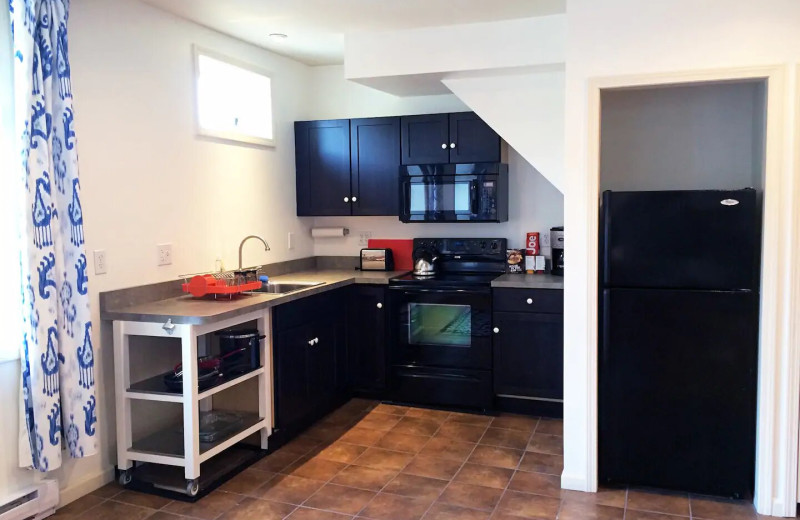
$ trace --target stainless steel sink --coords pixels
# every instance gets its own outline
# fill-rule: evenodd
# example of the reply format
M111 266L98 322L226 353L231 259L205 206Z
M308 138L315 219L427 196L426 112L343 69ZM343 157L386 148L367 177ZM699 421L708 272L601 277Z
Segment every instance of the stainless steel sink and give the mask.
M262 288L248 292L257 293L280 294L285 294L297 291L324 284L326 282L268 282L267 284L263 284Z

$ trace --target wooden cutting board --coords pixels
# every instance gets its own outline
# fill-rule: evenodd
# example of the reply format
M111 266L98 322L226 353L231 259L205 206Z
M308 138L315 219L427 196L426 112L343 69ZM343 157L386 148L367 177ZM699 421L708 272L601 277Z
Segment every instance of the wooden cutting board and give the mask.
M412 248L413 241L410 239L368 239L368 248L387 248L392 250L392 254L394 259L395 269L401 271L413 269Z

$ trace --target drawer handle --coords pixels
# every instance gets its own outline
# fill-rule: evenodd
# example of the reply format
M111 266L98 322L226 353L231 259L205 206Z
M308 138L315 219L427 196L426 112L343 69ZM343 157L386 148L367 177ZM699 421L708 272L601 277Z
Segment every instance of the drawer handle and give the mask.
M493 330L494 333L496 334L500 332L500 329L498 327L494 327Z
M533 303L533 299L531 298L527 298L526 303L530 305L531 304Z

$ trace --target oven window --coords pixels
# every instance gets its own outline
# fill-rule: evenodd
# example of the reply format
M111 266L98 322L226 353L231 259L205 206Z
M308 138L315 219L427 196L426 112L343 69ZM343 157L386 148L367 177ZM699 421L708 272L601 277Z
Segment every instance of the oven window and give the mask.
M471 346L472 332L472 313L470 305L431 304L421 303L408 303L409 321L408 342L412 345L439 345L446 346L467 347Z

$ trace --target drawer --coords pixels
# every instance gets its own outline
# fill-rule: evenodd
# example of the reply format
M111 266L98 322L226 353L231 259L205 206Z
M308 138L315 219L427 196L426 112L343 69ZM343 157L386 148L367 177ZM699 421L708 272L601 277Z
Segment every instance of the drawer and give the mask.
M309 323L328 317L339 319L344 319L342 315L346 306L346 295L343 289L335 289L321 293L304 297L294 301L276 306L273 310L273 330L282 330Z
M527 289L505 288L495 288L493 291L493 310L507 312L526 312L563 314L563 291L559 289Z

